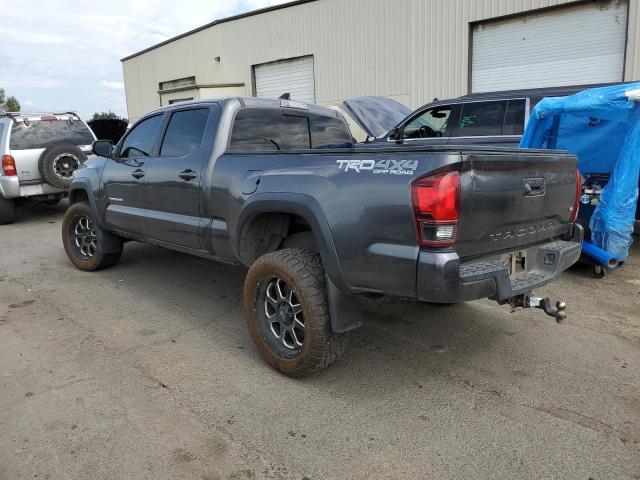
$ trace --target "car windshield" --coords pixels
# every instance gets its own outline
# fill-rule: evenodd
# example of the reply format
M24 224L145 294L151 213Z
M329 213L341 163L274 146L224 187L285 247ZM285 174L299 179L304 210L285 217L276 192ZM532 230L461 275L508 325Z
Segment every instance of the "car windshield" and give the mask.
M50 146L64 144L77 145L90 145L94 140L93 136L87 126L82 122L78 120L35 120L26 122L22 121L16 121L11 129L10 148L16 150L46 148Z

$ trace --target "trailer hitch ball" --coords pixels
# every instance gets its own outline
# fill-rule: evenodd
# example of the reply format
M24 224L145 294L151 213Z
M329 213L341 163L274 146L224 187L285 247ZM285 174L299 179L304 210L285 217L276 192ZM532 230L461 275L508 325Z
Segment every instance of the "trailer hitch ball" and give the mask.
M564 302L558 301L555 306L556 307L552 306L550 298L544 298L532 296L528 296L526 303L528 307L537 308L541 309L548 315L555 318L558 323L562 323L566 318L566 303Z

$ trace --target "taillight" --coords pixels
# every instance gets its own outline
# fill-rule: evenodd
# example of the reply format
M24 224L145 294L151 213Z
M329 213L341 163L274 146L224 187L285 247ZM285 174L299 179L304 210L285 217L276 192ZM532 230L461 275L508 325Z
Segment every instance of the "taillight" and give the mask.
M14 158L10 155L3 155L2 158L2 171L5 176L13 176L17 175L17 172Z
M576 191L573 208L572 207L570 218L570 222L574 223L577 219L579 211L580 200L582 193L582 179L580 174L578 170L576 170Z
M458 225L460 205L460 177L458 172L447 172L419 179L412 183L411 189L414 214L418 236L418 240L421 245L431 247L443 247L453 245L456 239Z

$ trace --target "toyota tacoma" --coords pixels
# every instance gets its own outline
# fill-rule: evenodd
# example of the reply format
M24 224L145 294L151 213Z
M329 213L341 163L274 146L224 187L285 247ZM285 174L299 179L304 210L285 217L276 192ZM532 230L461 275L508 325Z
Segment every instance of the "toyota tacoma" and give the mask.
M80 270L95 271L116 264L127 241L146 242L201 257L247 266L243 306L250 333L265 360L284 375L298 377L317 372L334 362L346 348L347 333L364 322L358 296L389 295L412 298L422 302L455 303L487 297L515 308L537 307L561 321L565 316L564 305L534 296L532 289L553 281L580 257L582 230L575 222L578 204L576 158L566 152L478 147L390 145L373 149L355 146L343 117L333 109L281 99L229 98L182 103L156 110L138 121L114 147L110 141L94 142L94 157L77 170L70 188L70 206L62 226L63 245L70 260Z

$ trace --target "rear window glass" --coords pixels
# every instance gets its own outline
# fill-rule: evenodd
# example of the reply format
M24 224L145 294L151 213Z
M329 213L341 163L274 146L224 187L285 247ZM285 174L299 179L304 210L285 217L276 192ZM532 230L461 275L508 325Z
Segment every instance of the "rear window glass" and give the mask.
M462 105L462 112L458 126L453 132L453 136L457 137L474 136L490 136L501 135L507 105L507 101L495 101L491 102L475 102Z
M347 125L344 121L336 118L315 115L310 117L311 131L311 140L312 148L348 148L353 146L351 135Z
M208 118L209 110L205 108L175 112L171 117L162 143L161 152L161 156L182 156L187 155L195 151L201 144L206 123Z
M511 100L508 102L507 111L505 117L503 132L504 135L522 135L524 130L526 102L523 98L522 100Z
M68 120L39 120L37 121L29 121L28 125L21 121L14 123L11 131L10 148L16 150L46 148L51 146L63 144L80 145L90 145L94 139L90 131L85 124L78 120L72 122Z
M230 151L274 151L304 149L310 149L310 132L309 121L306 116L297 116L284 114L277 110L254 109L248 108L238 112L234 121L229 148Z

